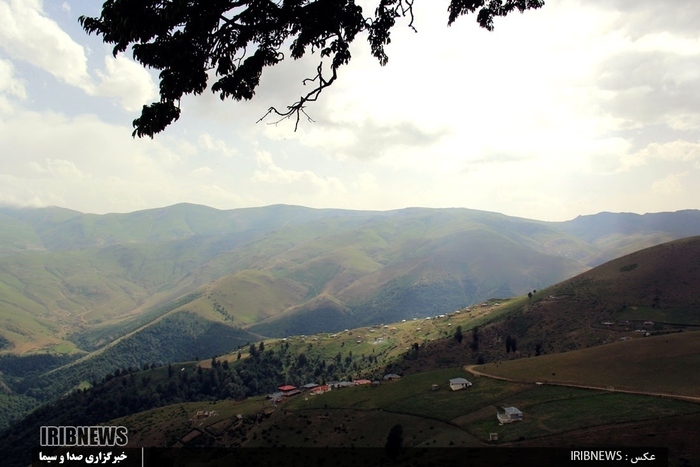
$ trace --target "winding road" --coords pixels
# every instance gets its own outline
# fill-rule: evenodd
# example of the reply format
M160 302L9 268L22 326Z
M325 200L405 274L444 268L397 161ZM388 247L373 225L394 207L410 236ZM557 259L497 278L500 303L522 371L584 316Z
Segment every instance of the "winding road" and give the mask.
M693 402L700 403L700 397L675 394L626 389L612 388L604 386L598 386L564 382L538 382L511 378L489 374L476 369L477 365L468 365L462 368L468 372L475 376L481 376L504 381L529 384L537 384L569 387L605 391L662 397Z

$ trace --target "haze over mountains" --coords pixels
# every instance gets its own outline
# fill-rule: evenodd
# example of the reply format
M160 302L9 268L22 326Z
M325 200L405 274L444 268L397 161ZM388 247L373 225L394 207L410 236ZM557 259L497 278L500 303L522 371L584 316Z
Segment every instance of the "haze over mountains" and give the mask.
M60 208L24 209L0 208L0 315L3 352L17 354L32 352L66 353L97 350L112 342L144 331L149 326L176 326L177 317L198 323L203 330L214 326L229 339L242 343L264 336L279 336L327 331L429 315L497 297L514 296L561 281L609 259L651 245L700 233L700 210L641 215L602 213L555 224L466 209L434 209L412 208L385 212L318 209L282 205L222 211L199 205L179 205L124 214L91 215ZM187 345L187 352L204 354L214 348Z
M191 369L214 356L227 355L232 368L197 389L141 381L140 391L121 412L226 394L223 398L258 395L275 389L283 378L329 378L342 370L344 377L360 377L387 364L406 374L482 361L493 362L587 348L638 336L639 323L652 322L649 341L699 326L697 298L700 210L641 215L603 213L554 224L468 209L405 209L387 212L320 210L294 206L279 206L221 211L202 206L178 205L126 214L93 215L62 209L0 209L0 428L9 427L39 405L93 384L98 393L112 377L181 361ZM691 347L681 356L652 349L657 367L671 369L674 392L682 389L677 365L693 366L698 359ZM395 323L395 331L381 348L349 333L329 334L344 329L362 328L381 323ZM63 413L59 404L36 413L5 435L26 438L24 431L35 432L34 424L58 424L40 420L42 412L71 418L82 410L75 407ZM304 334L313 336L286 340L295 342L291 351L278 338L264 342L269 348L260 360L246 357L249 345L263 339ZM464 307L490 299L519 296L502 306ZM116 417L113 402L91 415L103 421ZM465 344L451 338L457 325L464 327ZM419 319L440 314L448 315L440 320ZM101 398L77 391L93 402ZM172 370L152 370L163 377Z
M104 423L128 427L130 438L138 446L311 446L383 445L389 427L402 422L410 435L404 439L413 446L572 446L595 446L605 442L613 446L668 446L673 465L693 465L686 460L699 458L697 435L699 377L690 370L699 364L698 344L700 267L700 235L664 243L628 254L536 292L513 299L497 300L434 317L330 333L267 340L224 355L154 368L117 370L90 388L39 409L0 435L11 459L26 459L40 426L89 425ZM174 333L171 327L153 325L86 358L18 385L20 369L11 357L0 359L13 387L25 390L13 399L41 394L35 390L49 379L57 387L102 362L112 365L122 354L150 352L140 334ZM329 395L290 398L279 411L265 403L264 396L282 384L324 383L329 380L378 379L388 372L402 374L401 381L332 391ZM465 364L492 362L475 368L480 375L495 375L508 381L469 376L474 385L464 393L430 387L463 373ZM506 404L517 406L527 415L517 426L502 428L493 420L497 408ZM192 414L215 408L210 419L192 419ZM163 320L181 319L186 313L174 311ZM217 341L223 336L206 332L207 341ZM496 444L489 437L496 429L500 437ZM181 343L172 340L162 347L178 347ZM0 401L14 400L0 391ZM190 300L185 308L194 309L196 300Z

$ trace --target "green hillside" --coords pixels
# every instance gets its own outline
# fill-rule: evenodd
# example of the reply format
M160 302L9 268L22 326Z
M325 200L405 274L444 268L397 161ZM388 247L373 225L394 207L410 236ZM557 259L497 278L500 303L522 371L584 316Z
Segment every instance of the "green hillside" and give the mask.
M694 331L616 342L606 345L557 354L545 355L478 366L474 370L491 375L532 383L537 381L552 384L561 384L584 385L611 389L670 394L695 397L700 401L700 375L691 369L700 367L700 331Z
M490 356L494 360L500 360L580 349L617 341L642 337L647 333L652 335L665 334L693 328L699 324L700 302L697 293L700 286L700 237L690 237L645 249L617 259L555 285L538 291L520 308L503 321L483 330L484 338L493 349ZM508 336L517 339L516 352L507 352L505 341Z
M520 295L536 289L541 291L520 303L498 309L507 319L482 328L479 352L464 352L465 364L480 358L495 360L575 349L635 335L635 329L601 325L605 320L660 321L653 332L673 331L673 324L696 325L694 295L678 291L668 280L694 284L690 252L686 262L665 259L668 269L635 257L610 267L609 278L582 276L555 289L542 289L588 269L590 261L657 238L668 238L694 228L693 212L665 213L663 222L588 233L584 227L542 222L465 209L407 209L383 212L322 210L291 206L279 206L222 211L202 206L184 204L126 214L90 215L59 208L0 210L0 354L10 357L0 369L0 386L7 396L7 405L20 411L78 387L82 388L120 367L136 367L220 355L264 338L333 333L349 329L445 314L492 298ZM445 325L436 335L399 343L392 350L392 359L415 343L425 343L454 332ZM639 285L632 294L615 288L627 279ZM517 350L506 352L504 341L509 337L518 341ZM16 372L23 362L32 370ZM644 272L661 271L645 280ZM475 310L473 320L486 319ZM36 356L49 359L39 365ZM558 320L557 313L572 319Z
M660 245L617 259L558 284L518 299L491 301L442 314L344 330L263 340L200 361L147 369L119 371L84 392L79 392L40 410L0 436L0 441L12 447L12 456L22 456L25 439L42 424L119 424L129 427L130 441L138 446L343 447L383 447L390 429L400 423L405 447L546 446L600 446L603 441L615 446L669 446L671 465L684 465L700 457L695 426L700 421L699 382L691 370L700 363L696 319L700 236ZM133 330L100 351L51 372L33 375L26 380L39 389L41 379L68 373L69 369L138 354L150 356L167 342L181 343L185 334L195 347L221 342L210 322L236 322L235 301L224 295L248 289L279 291L266 298L269 307L285 307L280 301L296 281L265 271L240 271L153 315L152 324ZM261 396L284 384L296 385L365 378L382 381L378 386L366 385L338 389L316 396L298 395L275 406ZM522 422L500 426L494 414L503 406L516 406L525 414ZM462 391L448 390L448 380L457 377L467 377L474 385ZM485 375L472 375L464 369L481 358L490 363L474 368ZM403 378L389 382L381 379L387 372L398 372ZM524 358L535 352L535 342L541 342L540 355ZM652 314L670 321L647 322ZM173 347L183 355L194 347ZM205 418L195 418L197 411L207 411ZM232 341L237 337L229 333L224 340ZM294 290L300 297L309 291ZM581 350L561 352L573 346Z
M150 307L164 305L200 288L218 290L219 307L236 310L241 326L251 326L256 333L274 335L311 331L304 328L317 312L326 314L322 322L329 330L432 314L481 301L494 296L511 296L554 283L584 270L593 259L650 242L650 238L665 239L693 229L695 211L663 214L664 231L658 221L632 226L625 215L620 215L620 229L603 228L594 219L580 218L568 223L548 223L465 209L410 209L382 212L321 210L282 205L225 211L189 204L122 214L93 215L57 208L31 209L0 208L0 254L4 254L0 269L0 315L4 353L75 352L86 349L76 345L76 337L92 333L116 336L119 329ZM251 285L250 276L261 273L271 279ZM612 236L619 239L615 243L600 240ZM205 313L203 302L197 312Z

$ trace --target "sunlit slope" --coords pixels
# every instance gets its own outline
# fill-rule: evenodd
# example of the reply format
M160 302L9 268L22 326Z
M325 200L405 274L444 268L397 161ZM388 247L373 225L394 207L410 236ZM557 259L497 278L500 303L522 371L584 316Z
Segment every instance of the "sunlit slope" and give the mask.
M594 232L583 239L587 226L566 230L561 223L549 223L472 210L414 208L383 212L313 209L294 206L273 206L225 211L188 204L122 214L94 215L59 208L27 209L0 208L0 255L0 320L7 324L1 331L4 352L67 351L88 341L94 346L123 329L135 329L126 322L138 319L151 308L166 305L193 291L220 290L219 306L235 310L243 326L256 326L255 332L272 335L307 332L306 325L346 327L436 313L493 297L518 295L559 281L586 269L592 258L614 254L620 243L609 249L610 242L596 243L601 236ZM663 219L668 228L657 235L674 235L695 225L686 221L694 212L670 213ZM646 243L652 234L643 226L631 232L625 249L642 237ZM604 234L627 235L626 230L612 230ZM312 316L318 311L324 314L321 321ZM204 304L193 312L205 313ZM688 225L678 228L676 219ZM217 310L213 301L208 312Z
M523 307L508 318L485 331L494 349L494 358L511 358L515 355L529 356L538 353L553 353L603 344L622 339L640 338L646 334L665 334L700 325L700 297L697 292L700 288L700 237L691 237L648 248L617 259L536 293ZM508 353L504 343L507 335L518 339L517 354Z
M412 215L402 212L343 230L329 228L329 221L294 227L285 238L275 232L238 250L221 255L186 278L189 282L199 275L213 275L211 269L221 270L224 262L263 272L275 278L289 280L287 290L305 290L304 295L286 307L275 305L263 312L259 310L261 297L285 294L276 287L282 283L270 280L247 288L250 277L240 271L215 284L218 294L217 303L227 309L237 309L240 316L258 316L260 322L251 329L265 335L289 335L321 331L322 327L304 328L314 320L330 331L377 322L386 322L440 313L495 296L513 296L575 274L584 268L572 259L543 252L546 238L567 238L572 244L577 242L537 223L536 239L502 227L503 216L486 213L436 213L429 210L415 210ZM529 227L527 221L518 221L516 225ZM493 230L489 222L501 227L501 231ZM321 320L309 316L317 311ZM242 323L256 324L244 319Z
M620 341L606 345L558 354L546 355L477 366L475 369L484 373L525 382L537 382L564 383L612 389L683 395L700 397L700 373L694 370L700 367L700 331L648 337L626 341Z

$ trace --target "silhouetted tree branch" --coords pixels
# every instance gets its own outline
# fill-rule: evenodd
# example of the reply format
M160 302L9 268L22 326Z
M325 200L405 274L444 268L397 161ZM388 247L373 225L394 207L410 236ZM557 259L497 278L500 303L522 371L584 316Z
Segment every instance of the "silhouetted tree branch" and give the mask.
M134 59L146 67L160 70L159 83L160 100L142 108L141 115L133 121L133 137L153 136L178 119L181 113L180 104L183 95L204 93L212 71L217 80L210 89L222 99L249 100L253 98L264 68L276 65L285 59L282 47L289 47L291 58L296 59L318 52L322 59L314 77L305 79L302 84L313 83L314 88L283 111L271 106L259 122L272 114L284 119L295 117L295 131L302 114L312 122L305 110L308 103L316 101L323 90L336 82L338 68L351 60L349 46L360 33L366 33L372 54L382 66L389 62L384 47L391 42L391 32L398 18L409 18L408 26L414 30L413 0L379 0L373 16L364 17L362 7L349 0L106 0L99 17L80 16L79 21L86 33L101 35L105 43L112 44L115 56L131 47ZM521 12L543 6L543 0L451 0L448 9L448 25L453 24L458 17L478 10L477 22L482 27L492 31L494 17L504 16L517 9ZM329 59L330 79L323 76L323 59Z

